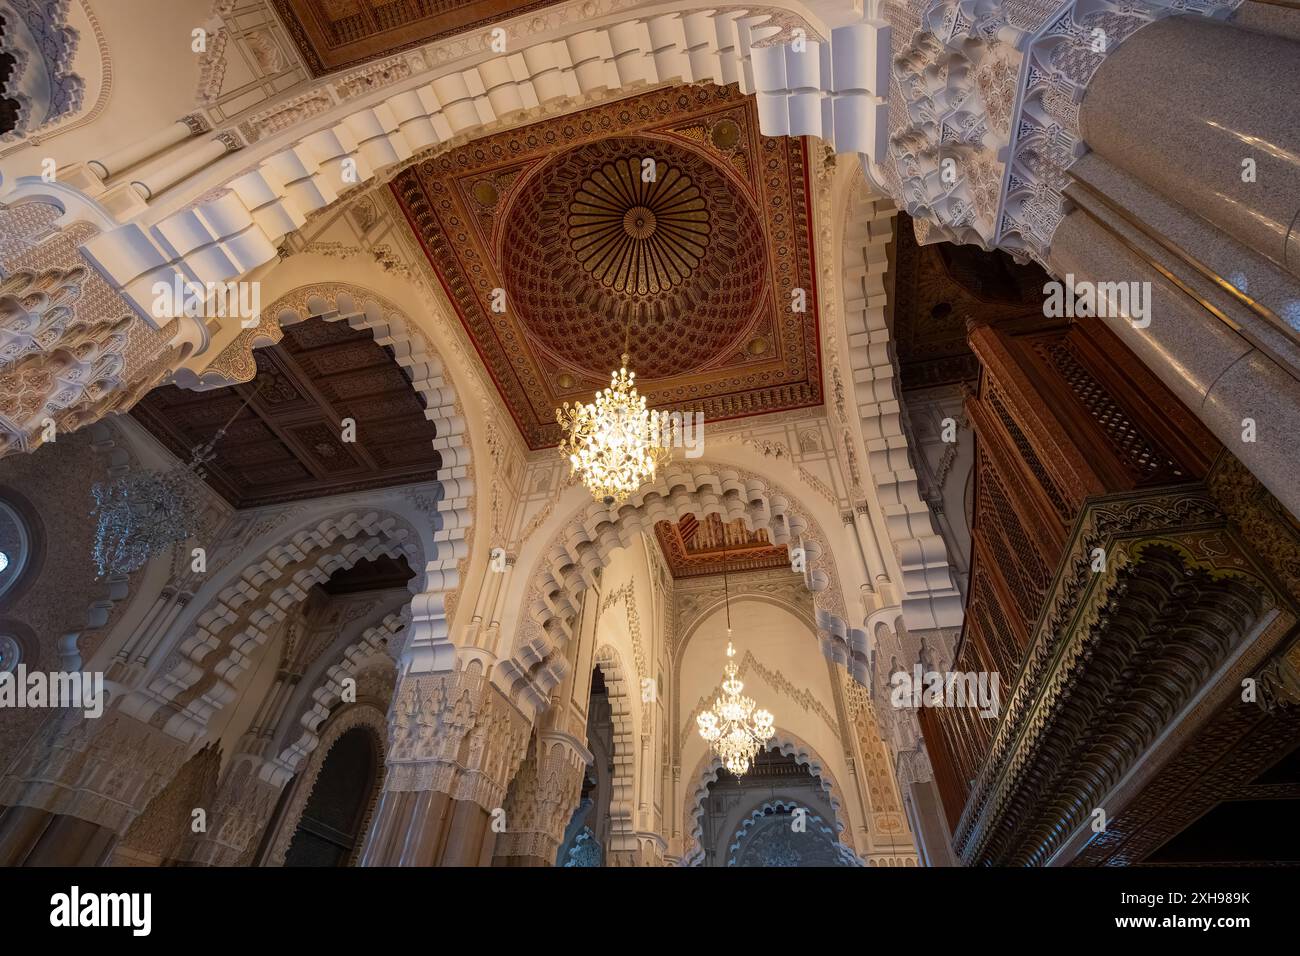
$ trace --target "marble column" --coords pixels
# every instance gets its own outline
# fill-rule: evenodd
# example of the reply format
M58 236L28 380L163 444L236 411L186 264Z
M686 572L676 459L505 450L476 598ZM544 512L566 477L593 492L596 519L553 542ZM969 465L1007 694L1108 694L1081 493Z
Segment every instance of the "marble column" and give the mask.
M961 864L952 851L950 839L944 819L944 812L937 789L932 779L921 781L914 781L909 784L906 798L912 830L925 865L931 867L942 867L957 866Z
M0 866L97 866L107 859L118 839L118 834L106 827L66 814L55 814L29 807L8 807L0 816Z
M1150 321L1144 328L1123 317L1086 320L1104 322L1129 347L1293 515L1300 516L1300 484L1295 481L1294 435L1300 434L1300 382L1292 371L1240 333L1237 327L1219 317L1232 304L1202 300L1176 272L1177 263L1162 264L1160 272L1137 245L1107 223L1105 210L1090 211L1082 207L1072 210L1056 229L1049 264L1054 273L1094 281L1146 281L1151 284ZM1242 440L1247 419L1258 430L1253 441Z
M1119 168L1189 208L1242 243L1300 277L1300 109L1300 41L1197 16L1175 16L1144 26L1109 55L1090 81L1078 118L1085 143ZM1243 178L1243 160L1253 160L1253 175Z
M497 835L491 823L504 811L507 786L522 761L531 731L530 721L483 675L481 662L471 661L462 671L409 673L400 680L390 718L390 736L385 784L360 860L362 866L477 866L490 864Z

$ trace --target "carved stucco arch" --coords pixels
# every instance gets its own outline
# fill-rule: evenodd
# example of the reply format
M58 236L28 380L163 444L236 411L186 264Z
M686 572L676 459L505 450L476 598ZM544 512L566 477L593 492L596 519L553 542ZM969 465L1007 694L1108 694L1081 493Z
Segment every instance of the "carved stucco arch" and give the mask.
M146 277L166 277L169 270L221 280L236 279L274 260L285 237L298 231L308 217L351 193L452 145L602 96L621 95L626 88L698 83L739 84L743 93L758 93L765 136L818 135L844 153L882 152L884 140L877 100L883 84L875 31L867 24L851 25L822 41L820 25L803 24L807 38L793 38L786 29L807 14L778 4L757 10L743 7L614 12L596 27L586 17L563 25L551 38L529 44L524 34L508 53L497 55L484 47L481 34L442 44L434 68L383 92L387 95L351 112L333 109L285 123L285 131L254 144L240 157L195 174L148 211L149 222L128 222L95 242L90 254L145 312ZM835 72L814 69L809 79L793 68L809 53L827 65L832 43L838 60ZM182 248L166 241L179 230L188 237ZM195 204L179 203L180 195L205 197ZM808 45L793 53L789 38ZM190 268L200 258L209 268Z
M571 636L585 590L596 583L598 569L606 564L612 551L631 544L661 520L676 522L688 514L700 519L716 513L726 522L741 520L749 531L765 529L773 543L805 548L804 584L814 596L815 631L826 657L846 665L858 680L867 680L866 633L848 623L834 555L824 543L829 540L807 510L772 481L728 465L673 463L618 507L589 502L564 525L538 560L524 597L527 619L522 621L512 656L500 664L498 682L517 700L539 708L547 706L549 691L565 677L568 665L560 649Z
M377 624L366 629L358 639L342 650L334 664L329 667L308 699L308 703L295 725L302 729L298 737L288 739L270 769L272 783L282 785L308 761L321 744L320 729L329 722L335 709L342 699L345 679L357 680L363 673L378 668L393 672L395 684L396 668L393 650L402 637L407 624L402 614L388 614ZM382 701L386 709L392 700Z
M313 585L363 559L403 555L417 563L423 554L419 535L404 518L383 512L355 510L326 518L283 538L241 567L234 581L219 591L196 618L173 638L187 632L145 684L125 695L120 710L190 744L203 737L209 718L236 697L236 682L250 664L252 654L268 640L289 609L301 602Z
M816 751L795 735L778 727L767 748L783 755L793 757L798 764L806 767L824 793L835 815L834 824L843 843L856 852L852 836L852 829L845 820L847 813L841 798L843 791ZM695 784L687 791L683 812L683 829L685 844L680 863L687 866L694 865L704 852L701 841L703 834L702 813L710 785L716 781L723 762L710 751L705 751L690 778Z
M431 446L441 456L436 478L442 488L433 503L433 535L437 553L425 554L423 586L412 602L410 654L415 657L431 644L449 641L449 623L460 593L462 569L470 554L474 523L474 458L463 404L444 362L427 336L402 308L365 286L342 282L311 282L294 287L267 306L257 327L243 331L200 375L188 374L179 384L200 390L249 381L257 375L253 350L281 341L283 326L313 319L345 322L353 329L371 331L377 343L392 350L395 359L425 403L425 415L438 429ZM417 669L432 669L423 663Z
M837 217L841 256L844 326L848 345L847 360L852 380L844 384L855 405L866 453L874 511L880 513L901 574L899 601L911 627L918 629L960 625L964 604L949 561L946 545L934 527L929 506L921 497L918 477L913 465L902 414L903 406L898 366L891 343L894 335L887 316L888 246L893 236L897 212L891 199L874 193L863 178L848 188L842 217Z
M834 821L829 825L815 808L806 806L797 799L773 798L764 799L760 797L757 805L745 816L737 827L733 828L729 836L730 842L726 866L731 867L736 865L737 853L732 850L746 839L751 828L766 816L769 810L777 810L794 811L802 808L808 815L806 824L816 827L829 834L833 830ZM834 834L831 838L835 849L844 865L859 867L867 865Z
M377 754L378 780L359 832L363 835L357 851L364 842L379 794L382 794L387 752L387 720L385 712L372 703L359 701L336 714L323 728L318 745L302 769L302 777L298 782L277 826L274 839L262 866L284 866L287 852L328 755L336 742L347 732L357 728L364 728L369 732Z
M634 699L629 692L629 680L618 651L610 645L601 645L594 657L594 664L600 668L604 678L612 721L612 754L613 770L610 783L610 799L608 811L609 827L608 849L622 849L627 841L632 841L628 848L635 848L635 801L637 748L633 715Z

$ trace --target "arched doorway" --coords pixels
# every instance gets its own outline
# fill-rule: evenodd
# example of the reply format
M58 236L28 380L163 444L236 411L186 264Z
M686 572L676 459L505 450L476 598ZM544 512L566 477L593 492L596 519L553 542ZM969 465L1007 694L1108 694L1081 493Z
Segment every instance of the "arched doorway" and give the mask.
M372 733L365 728L356 727L343 734L330 749L286 853L285 866L335 867L350 865L357 855L364 836L364 825L379 782L380 760L378 747Z
M567 826L555 865L562 867L600 867L605 865L606 851L609 841L614 749L613 734L613 721L604 671L598 663L593 670L587 722L587 744L593 756L593 762L585 774L579 804Z

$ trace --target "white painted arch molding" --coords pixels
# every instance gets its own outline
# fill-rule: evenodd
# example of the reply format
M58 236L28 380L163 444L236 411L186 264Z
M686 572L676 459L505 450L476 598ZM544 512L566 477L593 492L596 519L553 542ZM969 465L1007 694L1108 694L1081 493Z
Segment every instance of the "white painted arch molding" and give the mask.
M863 186L850 191L843 238L843 265L844 315L855 399L870 470L888 534L902 573L901 607L908 627L917 630L961 625L964 605L942 537L935 530L928 505L921 499L917 476L909 457L908 442L902 419L902 400L886 311L888 303L885 280L888 269L887 248L898 212L889 198L872 196Z
M409 668L420 672L450 668L449 628L446 613L447 597L460 588L460 562L469 555L468 537L473 523L472 451L466 420L458 406L459 398L440 356L404 311L371 289L346 283L311 283L286 292L265 309L261 328L248 331L227 348L249 354L246 363L238 353L217 367L237 367L241 372L233 379L211 371L183 385L200 389L222 387L234 380L250 380L256 370L251 358L252 348L278 341L280 327L312 319L346 322L353 329L370 331L378 344L391 348L400 367L425 401L425 415L438 429L432 445L442 460L436 476L440 486L433 508L432 536L437 552L425 555L423 587L412 601L411 636L406 652Z
M87 256L147 321L156 281L171 285L177 277L202 283L232 281L275 259L280 241L346 192L453 140L463 142L528 109L605 91L678 83L737 83L744 94L757 94L761 130L768 135L817 135L840 152L865 154L880 162L887 153L887 116L883 97L889 73L889 26L880 21L866 21L833 29L827 42L806 38L755 50L753 44L781 33L766 14L752 15L735 9L679 12L618 23L497 56L467 70L448 72L421 86L401 91L311 132L212 190L194 188L209 196L152 224L129 222L92 239L84 247Z
M633 698L629 692L627 677L617 650L605 644L595 654L594 661L600 668L605 681L612 722L612 760L611 791L609 811L611 849L635 848L623 846L626 840L635 838L635 771L637 755L635 732L633 724Z
M311 696L311 704L298 722L304 730L299 737L283 749L275 760L261 771L269 782L280 788L296 773L304 767L321 742L320 731L342 698L345 679L356 677L373 666L380 665L395 670L391 647L400 640L399 635L407 627L403 614L389 614L378 624L367 628L357 641L345 648L337 662L329 668L320 684Z
M773 489L761 478L745 476L732 469L674 463L616 509L592 502L579 518L569 523L544 555L534 576L536 597L525 610L534 627L532 637L522 640L511 657L500 663L497 683L514 698L542 709L549 704L549 693L569 672L562 646L571 638L584 591L596 584L599 569L606 565L613 551L634 544L641 534L652 534L655 523L718 514L724 522L741 520L748 531L766 530L773 543L805 549L804 583L814 597L817 636L827 659L844 665L854 677L865 684L869 678L867 632L847 624L831 555L826 554L820 537L787 496Z
M419 537L401 518L376 512L350 512L297 532L289 539L271 548L241 571L237 580L222 590L195 621L193 633L181 641L146 685L127 694L120 705L123 713L159 727L167 734L189 743L203 738L211 717L236 698L238 681L248 669L256 652L274 633L289 611L306 599L309 588L361 560L402 554L417 562L421 556ZM207 687L182 705L176 699L210 675L212 679Z

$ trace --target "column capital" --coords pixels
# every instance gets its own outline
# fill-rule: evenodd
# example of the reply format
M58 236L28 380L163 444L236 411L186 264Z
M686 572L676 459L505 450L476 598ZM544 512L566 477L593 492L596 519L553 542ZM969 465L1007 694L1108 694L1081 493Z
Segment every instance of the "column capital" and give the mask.
M409 674L400 679L389 721L390 746L385 791L438 791L456 800L470 801L490 812L503 806L507 786L524 756L532 725L484 675L473 663L469 669L449 672Z

